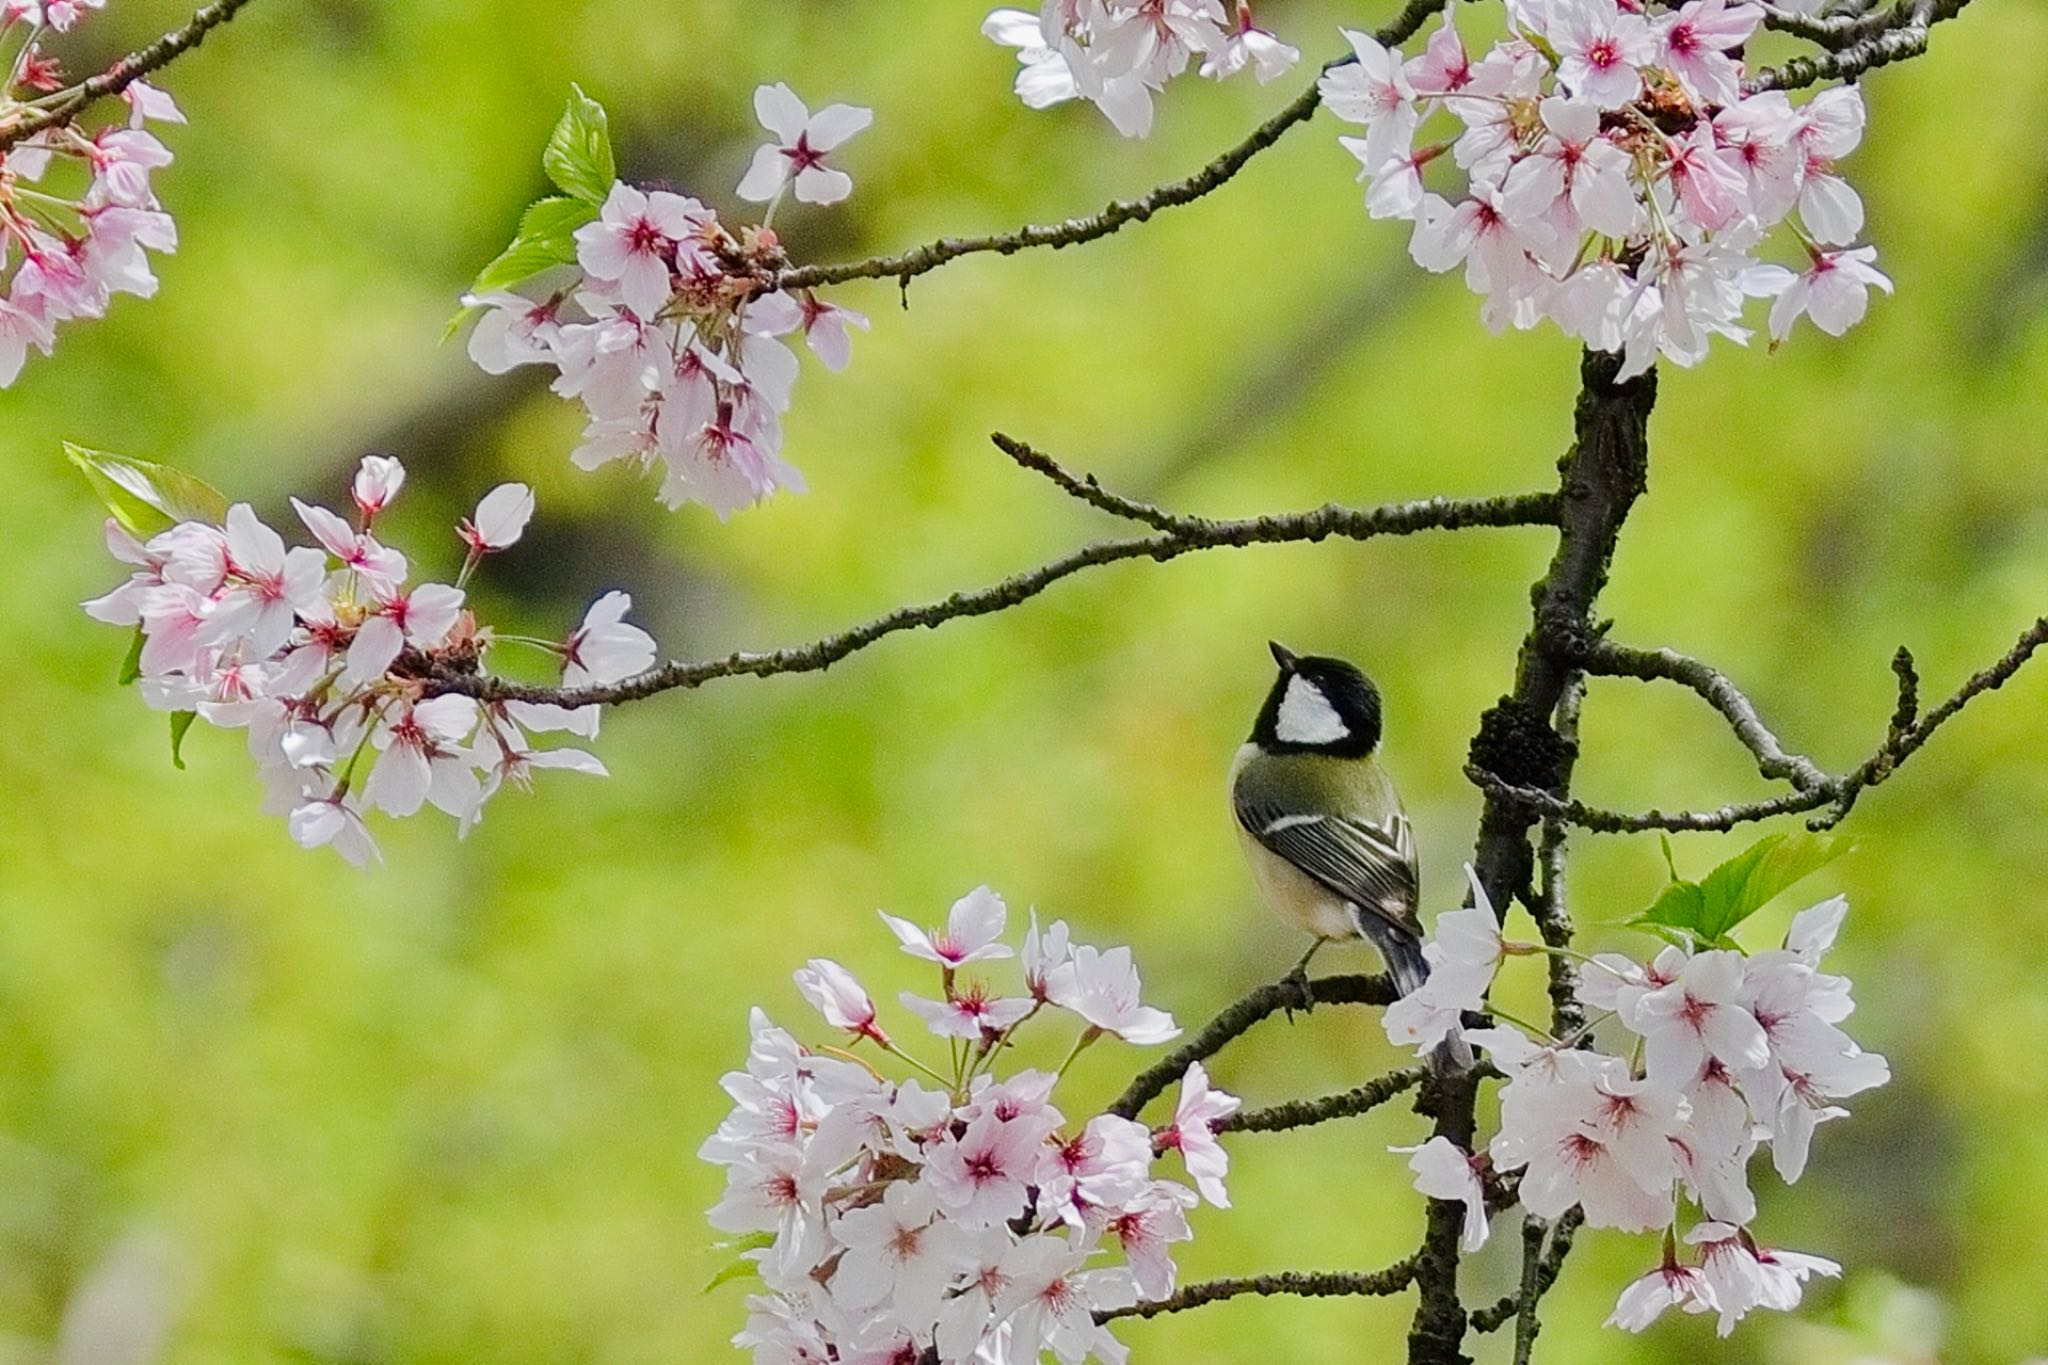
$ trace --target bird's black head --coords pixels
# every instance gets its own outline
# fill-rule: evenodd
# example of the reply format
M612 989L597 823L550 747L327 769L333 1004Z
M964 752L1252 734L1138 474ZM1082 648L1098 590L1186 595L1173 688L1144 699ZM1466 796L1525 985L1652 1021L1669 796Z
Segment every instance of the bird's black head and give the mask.
M1270 647L1280 671L1255 722L1250 740L1268 752L1325 754L1340 757L1365 757L1378 746L1382 729L1381 697L1375 685L1354 665L1331 657L1297 656L1275 642Z

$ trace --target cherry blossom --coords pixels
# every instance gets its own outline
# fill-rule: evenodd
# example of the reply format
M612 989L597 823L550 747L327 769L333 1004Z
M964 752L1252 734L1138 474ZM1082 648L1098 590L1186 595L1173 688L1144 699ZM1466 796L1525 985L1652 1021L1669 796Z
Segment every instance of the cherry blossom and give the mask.
M1764 16L1760 6L1740 0L1693 0L1649 17L1631 0L1518 0L1509 6L1511 33L1475 61L1448 12L1413 58L1348 31L1356 59L1327 70L1318 89L1337 118L1366 126L1366 137L1338 139L1359 161L1370 217L1412 221L1410 255L1427 270L1463 268L1467 286L1482 296L1481 318L1496 331L1551 322L1595 349L1623 354L1623 379L1662 358L1687 367L1704 359L1714 335L1745 344L1747 300L1772 296L1771 336L1781 341L1802 312L1835 336L1863 317L1870 287L1890 289L1869 248L1852 246L1864 223L1861 201L1835 167L1861 140L1865 109L1856 86L1823 91L1801 107L1777 90L1744 95L1740 49ZM1760 252L1781 223L1812 262L1803 274L1766 262ZM1463 172L1462 186L1440 169L1453 164Z
M1157 1135L1132 1119L1102 1113L1072 1125L1053 1102L1059 1075L1033 1069L997 1076L1006 1052L983 1034L977 1046L952 1048L952 1074L924 1065L889 1038L867 993L837 964L818 958L797 973L798 984L833 1031L882 1042L888 1057L927 1073L936 1090L843 1061L836 1048L808 1049L757 1010L750 1013L746 1064L720 1081L733 1106L698 1154L725 1171L725 1191L709 1216L723 1232L769 1235L741 1255L759 1282L734 1341L763 1365L996 1360L1124 1361L1127 1353L1097 1315L1173 1294L1178 1278L1173 1251L1194 1236L1188 1214L1203 1197L1182 1183L1154 1176L1155 1152L1178 1149L1211 1202L1227 1208L1226 1167L1214 1128L1239 1102L1214 1088L1200 1065L1189 1067L1173 1123ZM928 934L906 921L883 917L898 945L938 970L950 1003L981 988L957 981L960 961L1000 962L1001 900L984 886L957 901L945 931ZM1041 932L1034 917L1019 966L1049 979L1081 961L1121 963L1110 975L1135 980L1124 951L1072 946L1063 922ZM1062 1009L1051 997L1027 993L1009 1031L1021 1030L1038 1011Z
M1211 52L1202 65L1199 74L1212 79L1223 79L1249 67L1260 85L1266 84L1293 69L1301 59L1299 49L1284 42L1254 22L1251 2L1239 0L1235 6L1236 28L1227 37L1222 47Z
M882 919L900 941L906 953L954 969L971 962L1011 957L1014 951L1001 941L1007 918L1007 908L999 895L984 885L962 898L951 907L944 930L927 932L904 920L879 911Z
M560 235L532 237L524 224L514 249L487 268L463 306L478 315L467 348L478 367L497 375L528 364L550 368L552 391L581 405L587 423L570 462L589 471L617 462L661 474L657 496L671 509L698 502L726 518L783 490L804 491L803 475L783 456L782 415L789 410L800 367L792 345L798 336L828 370L842 370L852 361L851 331L869 329L869 319L808 289L785 294L776 282L790 262L770 221L786 190L808 203L837 203L851 192L852 182L833 162L842 144L871 120L868 110L837 103L812 115L785 84L759 87L755 108L777 139L759 149L739 197L768 205L757 223L728 222L708 203L686 194L613 181L597 203L595 186L536 205L529 213L576 222L566 255ZM0 317L0 363L6 358L6 320Z
M1760 1307L1789 1312L1800 1304L1806 1279L1816 1274L1826 1278L1839 1278L1842 1266L1830 1259L1795 1252L1770 1250L1758 1246L1744 1229L1717 1222L1704 1222L1695 1227L1684 1240L1696 1247L1701 1272L1711 1290L1718 1314L1717 1333L1725 1338L1748 1312Z
M473 514L458 526L458 533L475 555L507 549L520 538L535 509L535 499L531 488L522 483L507 483L492 489L478 504Z
M1469 1252L1480 1250L1488 1239L1490 1230L1487 1213L1485 1188L1476 1159L1439 1134L1420 1146L1390 1148L1394 1152L1410 1155L1409 1167L1414 1174L1416 1191L1433 1198L1464 1203L1465 1215L1461 1241L1465 1250Z
M809 965L793 974L798 988L831 1025L888 1046L888 1038L876 1024L877 1010L867 993L844 967L828 959L812 959Z
M177 229L155 196L151 178L173 158L144 122L184 123L184 116L167 92L137 80L124 91L126 121L88 132L77 121L65 121L31 134L0 153L0 388L16 381L30 352L52 353L60 324L103 317L118 293L150 298L159 286L147 254L176 251ZM44 55L38 43L46 28L64 34L105 0L10 0L0 11L0 34L25 36L0 77L0 127L29 116L70 86L56 59Z
M629 594L615 591L604 594L589 608L580 626L569 636L563 647L565 686L575 687L613 683L648 669L659 654L652 637L623 619L632 606Z
M454 817L465 835L507 778L523 789L537 768L603 775L604 765L583 749L539 747L531 736L559 730L594 739L598 712L507 701L484 704L434 686L443 677L477 674L495 642L454 585L409 582L406 556L373 536L371 526L404 486L404 467L387 456L365 457L351 482L356 523L318 504L290 500L315 547L291 547L245 503L227 507L218 526L199 520L178 521L144 538L109 520L108 549L130 572L125 582L84 604L92 618L137 632L137 692L155 710L188 712L216 727L244 729L266 793L264 809L283 818L296 843L332 848L360 866L379 857L364 814L373 809L404 819L431 805ZM621 619L629 603L618 593L602 600L576 638L580 662L565 662L564 677L594 678L593 668L642 667L653 658L652 641ZM510 483L488 495L461 532L472 556L516 541L533 507L529 489Z
M1806 271L1796 274L1781 267L1762 267L1754 278L1763 291L1776 295L1769 316L1769 329L1774 343L1786 339L1799 317L1805 316L1827 335L1841 336L1867 313L1869 290L1874 287L1888 294L1893 290L1892 280L1874 267L1875 248L1862 247L1844 251L1813 251Z
M813 114L785 83L758 87L754 101L757 118L776 140L760 147L737 192L742 199L764 203L776 198L787 186L803 202L824 205L840 202L852 194L853 180L828 159L842 144L871 124L872 111L844 104L831 104Z
M1103 951L1087 946L1076 947L1068 961L1047 974L1047 996L1053 1003L1078 1014L1094 1028L1115 1035L1128 1042L1150 1045L1170 1040L1181 1032L1168 1013L1139 1003L1140 981L1128 947Z
M1198 1062L1190 1065L1182 1080L1179 1099L1173 1120L1154 1140L1161 1151L1178 1151L1201 1196L1218 1207L1229 1207L1225 1183L1229 1164L1228 1155L1216 1138L1217 1124L1239 1110L1240 1102L1236 1097L1211 1089L1205 1068Z
M1644 1331L1669 1308L1677 1307L1690 1314L1717 1312L1720 1306L1703 1271L1697 1267L1680 1264L1668 1256L1665 1262L1624 1289L1606 1324L1634 1332Z
M1078 97L1096 105L1123 136L1140 138L1150 133L1154 116L1153 97L1198 58L1200 75L1221 80L1249 69L1262 84L1275 79L1298 63L1300 52L1254 21L1252 0L1235 0L1228 13L1220 0L1048 0L1036 14L1008 8L991 11L981 29L994 42L1016 49L1020 66L1014 89L1027 108L1044 108Z

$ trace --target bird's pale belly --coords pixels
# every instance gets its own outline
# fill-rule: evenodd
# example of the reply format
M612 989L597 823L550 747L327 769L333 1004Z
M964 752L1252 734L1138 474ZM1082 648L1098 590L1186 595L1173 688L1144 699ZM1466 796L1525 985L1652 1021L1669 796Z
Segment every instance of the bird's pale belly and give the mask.
M1255 881L1266 902L1279 917L1309 935L1320 938L1345 939L1358 937L1357 925L1349 904L1331 893L1326 887L1270 851L1240 826L1238 835Z

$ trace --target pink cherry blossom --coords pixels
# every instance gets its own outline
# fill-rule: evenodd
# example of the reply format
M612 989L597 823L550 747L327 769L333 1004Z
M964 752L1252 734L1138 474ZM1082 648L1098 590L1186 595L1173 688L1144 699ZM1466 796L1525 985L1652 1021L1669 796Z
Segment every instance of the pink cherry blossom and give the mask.
M678 247L709 218L704 206L695 200L665 191L647 192L619 182L609 192L598 219L575 230L578 263L592 279L617 283L625 306L642 319L653 319L670 298L670 277Z
M1248 68L1253 71L1259 84L1264 85L1293 69L1301 59L1299 49L1284 42L1254 22L1250 0L1238 0L1235 8L1236 28L1220 47L1210 52L1200 69L1202 77L1223 79Z
M659 651L650 635L622 619L632 606L631 596L618 590L604 594L588 609L581 625L565 642L563 682L568 688L609 684L651 668Z
M518 541L535 509L535 499L531 488L523 483L508 483L497 486L484 496L471 516L460 523L458 532L473 554L502 551Z
M1166 1042L1181 1032L1168 1013L1139 1003L1140 982L1130 949L1121 947L1103 951L1087 946L1074 947L1070 960L1048 972L1046 992L1051 1003L1080 1015L1090 1026L1133 1043L1148 1045Z
M1011 957L1014 951L1001 941L1007 918L1007 909L1001 897L984 885L958 899L951 908L944 929L927 932L904 920L879 911L882 920L898 938L907 954L943 965L951 970L971 962Z
M1230 1207L1225 1184L1229 1163L1228 1154L1215 1137L1217 1125L1240 1109L1241 1101L1236 1097L1210 1087L1205 1068L1199 1062L1191 1063L1182 1080L1180 1095L1173 1120L1154 1139L1161 1151L1178 1151L1202 1196L1217 1207Z
M351 484L352 497L364 520L366 525L384 510L397 495L405 482L405 471L400 461L390 456L371 455L363 458Z
M926 1176L946 1217L964 1226L992 1226L1012 1219L1025 1209L1027 1188L1038 1169L1042 1136L1030 1124L1006 1123L994 1114L985 1114L969 1123L958 1137L948 1137L927 1152Z
M796 971L794 978L799 990L832 1026L888 1046L888 1037L877 1024L877 1011L871 998L846 969L830 959L811 959L807 967Z
M739 197L754 202L769 202L789 186L800 201L827 206L845 199L852 192L852 179L830 162L831 154L872 122L871 110L844 104L828 105L814 115L786 84L761 85L755 93L755 110L762 125L776 138L759 148L748 172L738 187Z
M479 797L477 777L460 746L477 727L478 704L469 697L451 694L414 703L398 702L383 717L371 740L380 753L364 790L365 804L399 817L414 815L427 801L458 818L465 816Z
M1641 15L1621 11L1612 0L1565 0L1555 6L1547 35L1559 57L1558 78L1564 88L1602 110L1618 109L1634 101L1643 89L1640 69L1654 59L1650 29Z
M1875 288L1892 293L1892 280L1874 267L1875 248L1864 247L1843 251L1814 251L1805 272L1795 274L1778 266L1758 272L1759 288L1776 296L1770 312L1769 329L1774 342L1785 340L1801 315L1808 318L1823 332L1838 337L1863 318L1868 308L1869 289Z
M1447 1138L1439 1135L1419 1146L1390 1148L1394 1153L1410 1154L1409 1168L1415 1175L1414 1185L1417 1191L1432 1198L1464 1203L1465 1215L1461 1242L1467 1252L1477 1251L1485 1245L1490 1231L1486 1208L1485 1187L1475 1158L1458 1147Z
M1683 1265L1667 1256L1666 1261L1655 1270L1630 1284L1621 1294L1606 1324L1633 1332L1646 1331L1667 1309L1677 1307L1692 1315L1718 1311L1719 1305L1703 1271L1696 1267Z
M1657 46L1656 60L1671 71L1694 99L1710 105L1734 105L1741 97L1739 64L1727 54L1750 37L1764 17L1760 6L1726 0L1694 0L1652 24L1651 33Z

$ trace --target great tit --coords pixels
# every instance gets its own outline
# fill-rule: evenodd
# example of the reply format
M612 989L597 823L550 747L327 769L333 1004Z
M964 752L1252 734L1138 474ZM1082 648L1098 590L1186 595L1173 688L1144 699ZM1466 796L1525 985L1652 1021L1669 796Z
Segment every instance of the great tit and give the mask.
M1411 826L1394 786L1374 756L1383 732L1381 700L1377 688L1357 667L1336 658L1296 655L1274 642L1269 645L1280 671L1231 770L1231 797L1242 845L1262 895L1274 911L1314 939L1297 972L1329 941L1363 938L1380 951L1401 994L1415 990L1427 976L1418 917L1419 873Z

